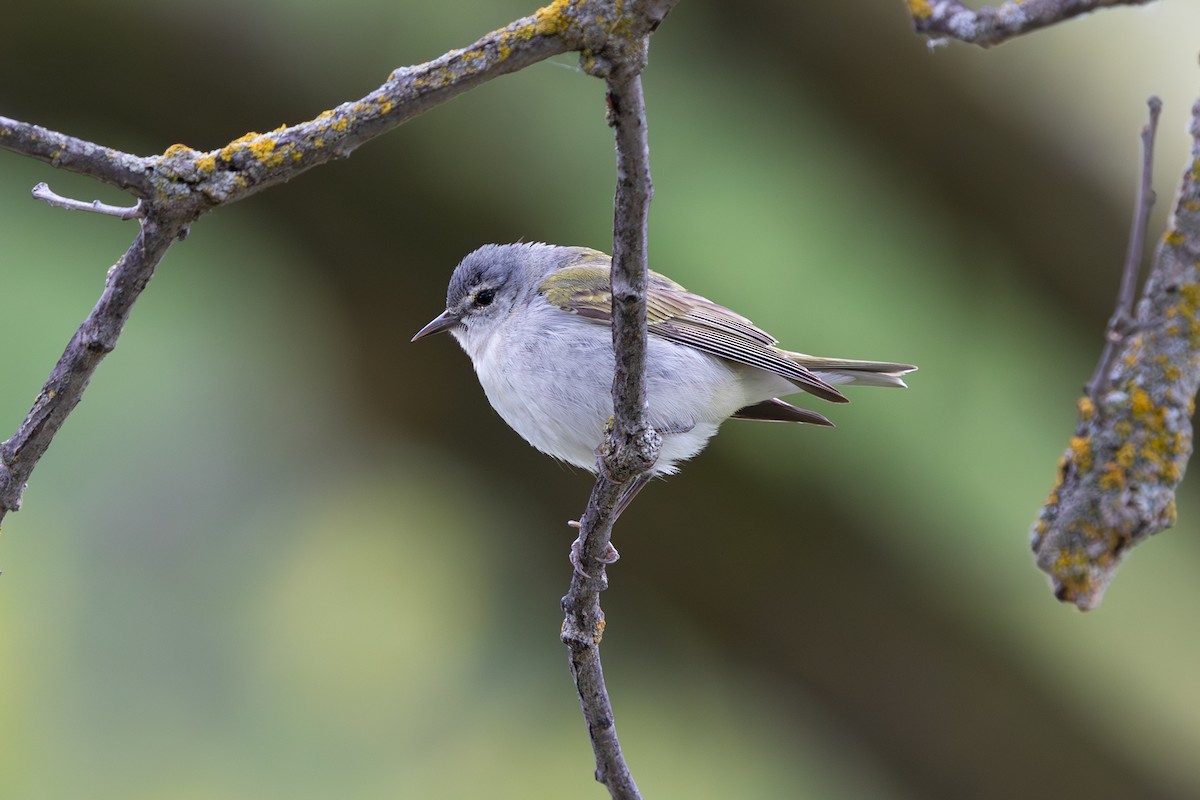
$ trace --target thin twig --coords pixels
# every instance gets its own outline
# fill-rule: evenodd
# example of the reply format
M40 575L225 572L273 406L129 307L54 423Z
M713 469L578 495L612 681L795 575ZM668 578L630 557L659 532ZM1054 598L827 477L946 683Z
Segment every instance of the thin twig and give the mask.
M624 759L616 733L611 704L604 681L599 649L605 622L598 595L607 585L603 555L610 545L614 516L613 509L623 487L653 465L661 439L645 422L646 286L646 246L648 209L651 193L644 107L640 78L634 76L608 81L607 100L617 146L618 167L612 276L613 294L613 335L617 358L613 389L614 421L601 456L601 469L580 526L580 564L586 575L575 570L568 594L561 599L565 616L561 636L569 651L571 669L594 750L597 780L605 784L614 798L640 798L638 789Z
M1103 8L1124 5L1144 5L1153 0L1025 0L1021 2L1004 2L996 7L986 7L975 10L956 0L906 0L916 31L928 35L935 40L952 39L984 47L996 45L1020 35Z
M129 207L115 206L96 200L89 202L72 199L57 194L44 182L40 182L32 189L32 197L42 200L53 206L70 210L84 211L117 217L122 220L128 220L144 216L143 204L141 200Z
M1058 480L1034 525L1031 542L1038 566L1050 576L1057 597L1084 610L1097 606L1125 555L1137 544L1176 522L1175 493L1192 451L1192 416L1200 377L1200 172L1192 166L1200 160L1200 101L1192 109L1192 160L1184 172L1170 225L1157 249L1131 330L1112 343L1112 353L1103 359L1096 391L1079 399L1079 422L1060 464ZM1143 135L1148 147L1158 109L1151 102L1151 122ZM1135 259L1136 243L1130 242L1131 259ZM1145 207L1149 189L1138 205Z
M655 464L662 438L647 424L645 383L648 210L652 194L644 97L639 74L645 64L647 36L670 10L672 2L647 3L653 13L641 39L628 39L623 50L593 58L589 70L606 78L609 125L613 126L617 157L617 183L614 207L614 237L611 281L613 300L613 336L616 364L613 387L614 418L601 449L598 477L579 527L579 570L573 571L569 592L561 599L564 616L561 637L568 648L571 669L596 758L596 779L608 788L612 797L631 800L641 796L621 751L600 659L600 645L606 624L598 594L607 587L604 555L609 551L615 506L623 490Z
M146 286L166 250L177 238L183 226L180 222L164 223L149 217L143 223L135 240L108 274L105 287L97 303L72 338L37 397L31 410L14 435L0 446L0 520L7 511L19 510L22 492L31 473L70 413L78 403L99 363L115 346L134 303Z
M1148 99L1149 119L1141 134L1143 154L1138 194L1133 216L1121 283L1114 312L1108 324L1103 351L1095 372L1085 387L1085 394L1095 402L1108 388L1108 376L1117 348L1124 344L1125 338L1133 332L1133 310L1140 267L1142 263L1149 217L1156 198L1152 185L1154 145L1162 103L1157 96Z

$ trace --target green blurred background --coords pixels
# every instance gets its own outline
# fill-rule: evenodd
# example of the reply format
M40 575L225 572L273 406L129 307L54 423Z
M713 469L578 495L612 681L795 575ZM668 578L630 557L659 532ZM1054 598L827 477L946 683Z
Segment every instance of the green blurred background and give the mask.
M1200 644L1197 629L1200 505L1191 479L1182 491L1179 526L1134 552L1098 610L1085 616L1056 602L1028 552L1028 528L1052 483L1118 282L1148 94L1166 100L1159 151L1157 233L1189 153L1185 129L1196 90L1200 6L1180 0L1102 13L986 52L957 46L931 49L911 32L902 2L799 4L778 0L753 5L682 2L655 37L646 82L655 186L650 263L693 289L745 312L793 347L817 354L912 361L922 366L907 392L861 391L831 413L837 430L731 424L682 475L648 489L618 526L604 657L623 745L646 795L663 798L1200 797ZM571 532L591 479L532 451L490 411L465 357L448 337L409 346L408 337L442 308L446 278L459 257L485 241L541 240L609 249L614 165L601 85L565 56L474 90L337 163L202 220L167 259L0 536L0 798L598 798L589 747L558 635ZM520 2L67 2L9 12L0 31L0 113L143 154L180 142L209 150L245 132L302 120L375 87L394 67L427 60L534 9ZM0 151L0 436L10 436L134 230L132 223L52 209L28 197L39 179L66 195L122 202L121 194Z

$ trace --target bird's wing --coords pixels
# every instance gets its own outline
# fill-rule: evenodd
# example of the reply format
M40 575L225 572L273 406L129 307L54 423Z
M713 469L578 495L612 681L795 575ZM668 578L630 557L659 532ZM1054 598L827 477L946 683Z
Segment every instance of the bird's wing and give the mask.
M754 325L751 321L720 305L688 291L665 276L650 271L648 278L647 301L647 317L649 333L731 361L771 372L791 381L801 389L833 402L847 402L845 396L774 346L778 341ZM550 305L597 322L611 323L612 297L607 256L597 253L585 263L566 267L553 273L538 288Z

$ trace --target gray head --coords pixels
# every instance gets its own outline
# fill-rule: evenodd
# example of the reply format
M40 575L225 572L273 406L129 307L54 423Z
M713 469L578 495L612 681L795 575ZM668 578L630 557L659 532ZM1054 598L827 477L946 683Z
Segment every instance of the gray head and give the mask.
M446 310L423 328L413 337L413 341L434 333L448 330L461 341L489 330L520 305L526 305L534 299L540 285L549 274L573 261L584 250L537 243L523 244L485 245L467 255L454 270L448 286Z

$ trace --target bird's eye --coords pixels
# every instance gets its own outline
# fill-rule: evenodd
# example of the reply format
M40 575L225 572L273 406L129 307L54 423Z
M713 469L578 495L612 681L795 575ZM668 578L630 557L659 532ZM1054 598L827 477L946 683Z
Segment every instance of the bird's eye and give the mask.
M485 289L478 292L475 296L473 302L476 307L483 307L491 304L495 298L495 294L494 290L489 289Z

